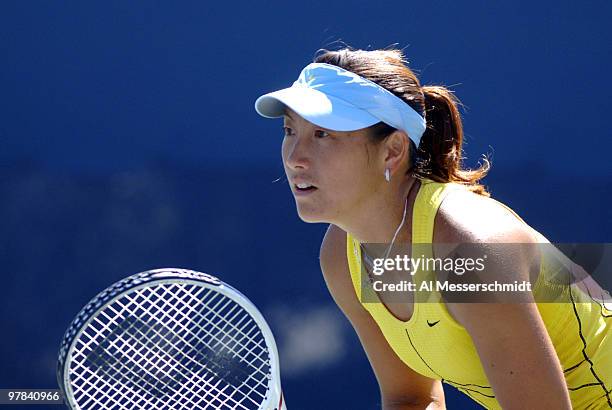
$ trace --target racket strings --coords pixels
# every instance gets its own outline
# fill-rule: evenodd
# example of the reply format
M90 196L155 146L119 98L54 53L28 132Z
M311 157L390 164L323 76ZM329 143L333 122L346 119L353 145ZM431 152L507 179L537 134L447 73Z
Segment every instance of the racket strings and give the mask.
M219 308L217 304L215 308L208 311L213 313L217 311L222 312L229 305L231 301L228 298L227 300L223 307ZM234 310L237 305L235 304L233 308L232 308L226 312L226 315ZM188 343L188 345L191 345L193 341L193 337ZM165 311L163 311L163 315L168 315L169 312ZM203 320L210 320L210 318L204 317ZM209 333L210 336L213 336L213 340L214 339L213 335ZM212 347L209 345L207 345L208 348ZM177 313L181 314L181 311ZM199 341L202 342L201 338ZM206 345L205 341L204 344ZM221 298L224 299L226 298ZM172 318L175 319L177 318Z
M145 404L153 406L153 404L147 396L136 399L133 397L139 397L138 392L125 383L125 379L129 380L134 385L144 382L154 389L158 388L148 380L137 374L135 380L131 373L134 373L131 368L118 359L112 363L105 363L104 367L98 367L95 373L85 364L87 357L81 362L73 361L73 375L78 374L73 379L73 383L77 388L75 391L75 397L82 408L91 408L92 401L104 408L107 408L109 403L116 403L120 404L140 402L144 400ZM117 351L123 347L112 342L111 345ZM87 333L85 333L91 340L95 340L95 336L93 337ZM129 350L124 349L124 354L130 354ZM122 378L116 378L118 372ZM91 378L95 379L95 383L91 383ZM112 385L108 380L116 382ZM78 387L81 387L80 392Z
M257 371L264 379L269 373L269 357L265 345L265 340L261 336L260 331L257 325L250 316L242 314L239 309L233 317L225 321L226 325L219 330L222 337L217 344L221 344L233 351L236 346L239 350L235 352L238 357L245 361ZM195 326L205 332L210 336L214 337L204 326ZM222 339L228 339L234 341L234 346L230 347ZM223 320L225 319L216 313L216 309L210 309L209 312ZM200 325L208 319L197 312L196 315L201 317ZM235 331L245 338L240 340L234 338ZM240 320L236 323L232 325L232 320L240 314L241 316ZM242 330L248 325L253 325L251 329L246 333ZM247 320L245 325L239 328L240 324ZM262 363L258 365L254 364L256 360ZM247 355L241 353L246 350ZM248 344L243 340L247 338ZM255 332L255 337L250 335ZM236 303L234 307L239 307ZM227 326L232 326L228 330ZM262 355L265 350L266 355ZM261 370L265 365L265 370Z
M151 287L145 287L125 295L101 311L84 330L73 354L71 365L75 398L82 408L105 407L109 399L121 404L121 408L200 408L206 402L212 408L257 408L266 397L270 371L269 354L261 331L250 315L234 301L215 291L194 285L173 283Z
M244 355L239 351L234 351L234 347L247 347L249 344L239 339L234 338L232 333L228 333L226 326L232 324L232 320L240 314L242 310L236 309L240 306L227 298L221 297L219 302L214 306L207 306L213 301L212 299L206 304L208 316L203 316L198 312L194 311L191 318L185 316L184 312L178 311L176 312L188 320L194 320L198 315L201 319L199 324L193 327L207 333L213 340L217 340L216 346L211 346L199 337L199 334L195 334L193 338L188 341L188 345L192 345L193 339L196 338L208 348L221 353L217 348L219 344L228 349L236 356L247 362L251 366L255 367L255 363L248 361ZM263 351L265 349L260 345L265 340L262 338L257 342L251 337L251 333L259 331L259 329L250 316L242 314L240 320L233 325L232 329L253 343ZM214 323L211 319L210 315L215 316L226 323L217 333L224 336L220 340L214 335L205 326L198 326L203 322ZM255 369L262 377L256 382L265 389L267 388L267 378L268 372L261 371L262 366L266 366L269 372L269 367L268 362L260 357L256 357L261 363L260 367ZM164 294L159 296L169 296L170 299L175 298L175 292L166 289ZM228 339L235 341L235 346L229 346L223 339ZM250 377L254 376L254 371L246 372L244 370L241 372ZM259 395L261 400L266 396L253 389L252 392ZM238 326L248 318L245 325L240 328ZM252 325L248 331L244 332L245 326ZM234 311L236 311L232 317L228 318L226 317ZM225 305L219 307L219 304L225 300ZM247 350L253 354L254 347ZM172 318L178 323L181 323L176 318ZM164 316L170 312L163 311ZM234 305L228 309L228 305Z
M132 386L138 386L142 392L153 391L159 391L159 385L155 384L150 380L157 380L142 374L142 356L139 364L140 368L140 373L134 371L134 364L129 366L130 362L121 357L117 357L112 363L106 363L107 365L103 370L103 375L116 382L116 384L125 386L126 380L130 381ZM114 353L123 351L123 356L129 357L132 356L136 357L141 356L141 349L137 349L129 344L125 346L125 341L120 340L116 341L108 337L105 341L110 343L114 349ZM150 368L155 370L159 368L158 363L151 361L156 358L146 357L148 356L155 356L159 359L161 356L153 354L149 351L144 358ZM108 324L103 324L97 317L93 319L102 326L101 331L108 330ZM131 393L130 397L139 397L139 392L130 387ZM107 319L108 323L112 323L112 317L111 319L105 311L100 314ZM188 401L190 400L179 392L180 398ZM109 310L117 313L113 306L109 306ZM115 369L114 373L104 369ZM122 399L130 398L123 394ZM88 408L85 402L83 407ZM117 378L118 373L121 377Z
M220 314L230 303L229 299L223 297L215 306L209 307L212 301L205 304L207 314L203 315L198 311L193 311L192 320L199 317L199 322L193 327L199 331L192 337L211 349L222 354L222 350L218 350L220 344L235 357L240 357L241 361L247 363L250 367L249 372L241 371L249 378L253 378L259 372L260 378L254 381L260 386L267 390L267 378L270 371L269 364L269 354L265 346L265 341L259 328L250 315L246 315L236 302L231 301L232 306L224 314ZM216 335L203 324L208 323L215 323L210 316L215 316L223 325L216 328ZM211 347L201 337L202 332L217 342ZM190 299L189 303L198 301L188 292L186 297ZM177 297L166 288L164 292L171 298ZM228 300L222 308L218 307L223 298ZM176 312L186 320L191 318L185 316L184 312ZM237 338L233 336L238 334L243 338ZM235 311L232 317L226 317ZM187 341L191 344L193 339ZM220 296L216 292L215 297ZM258 393L257 389L252 392ZM265 396L260 394L261 399ZM244 331L249 325L249 329ZM239 320L234 322L235 318Z
M165 337L152 327L145 333L139 328L134 329L137 333L131 335L141 347L132 349L136 358L141 357L149 366L143 370L142 364L129 359L119 365L117 372L121 377L125 374L122 372L126 370L135 376L135 379L128 376L128 379L141 389L144 392L150 395L153 394L157 397L162 397L169 392L175 389L176 384L184 382L183 374L178 373L178 369L181 363L173 359L173 351L167 351L166 348L172 343L165 343L160 346L158 340L154 340L152 337ZM189 400L188 397L183 395L178 392L181 399ZM144 350L147 355L141 355ZM155 332L155 336L149 334ZM152 389L147 389L147 387L152 387Z
M138 368L139 364L128 366L129 363L121 363L119 370L127 370L135 375L136 379L127 376L128 379L138 385L144 381L150 386L139 386L144 393L158 392L158 398L163 397L168 404L168 397L164 396L170 391L179 383L187 388L193 384L184 385L185 381L184 374L176 374L176 366L180 362L168 363L164 358L160 353L154 354L147 360L153 369L157 371L157 374L144 375L133 371L134 367ZM176 400L183 405L187 402L193 402L189 397L184 395L181 391L176 392L181 400ZM185 373L190 372L192 369L182 366ZM158 382L155 385L150 382L151 377ZM210 386L210 383L205 380L204 386ZM145 338L150 335L140 333ZM160 389L159 383L166 385ZM174 369L174 373L169 372ZM142 378L145 376L150 376L147 378ZM145 346L150 349L149 345ZM192 372L192 376L196 374ZM167 381L173 382L169 384Z
M217 333L223 337L219 338L202 324L212 321L211 318L196 311L191 312L192 317L187 317L182 311L177 312L186 320L192 320L199 316L200 320L193 327L199 331L194 334L190 328L186 330L194 335L192 338L187 340L188 345L193 346L194 339L219 355L223 354L223 350L219 348L219 344L226 350L250 365L252 368L250 372L242 371L246 375L252 375L256 371L265 379L269 372L261 370L263 366L268 366L267 358L256 356L255 348L260 348L260 353L266 348L260 345L265 341L262 337L258 342L250 335L254 334L256 336L259 329L254 321L248 316L243 314L238 305L233 302L226 298L219 298L221 301L212 307L206 306L208 311L207 314L216 316L225 321L225 325L217 329ZM228 319L224 318L217 313L225 308L232 302L233 306L226 312L225 317L235 311L235 313ZM202 332L218 342L212 346L200 337ZM241 352L245 350L251 354L254 360L250 362L247 357ZM240 316L239 320L233 325L231 329L226 329L239 314ZM232 335L239 334L243 336L243 339L237 339ZM225 305L220 308L217 306L225 299L226 301ZM255 364L255 360L261 361L259 367ZM251 324L251 328L245 332L244 329ZM242 321L246 323L240 328ZM168 292L173 299L175 296ZM246 338L249 343L244 343ZM228 344L231 341L233 345Z
M173 309L169 309L167 310L163 310L162 313L166 316L173 311L171 310ZM228 304L227 302L224 307L220 309L218 306L216 307L217 311L223 311L223 310ZM232 310L228 311L227 310L226 314L227 316L227 312L229 312ZM176 317L172 319L175 319L176 321ZM212 311L215 312L215 310Z

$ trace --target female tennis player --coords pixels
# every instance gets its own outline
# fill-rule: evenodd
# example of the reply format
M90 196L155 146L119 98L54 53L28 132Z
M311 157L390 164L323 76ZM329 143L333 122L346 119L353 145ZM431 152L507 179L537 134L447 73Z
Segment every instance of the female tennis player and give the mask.
M364 297L369 282L362 282L362 266L370 277L364 243L405 244L429 244L435 258L435 244L481 244L484 251L492 244L540 244L549 242L508 207L493 199L480 181L491 167L487 161L477 170L462 169L462 125L458 108L459 100L444 86L422 86L399 50L325 50L302 70L297 81L290 87L260 96L254 106L260 115L270 118L284 117L282 155L286 175L301 219L306 222L330 224L321 247L320 264L331 295L356 330L379 383L383 409L445 409L443 382L452 385L488 409L587 409L612 408L612 311L570 282L561 292L552 279L569 268L545 257L536 245L519 255L502 252L490 254L487 263L499 277L519 280L536 276L535 286L526 303L452 303L445 297L423 304L408 292L402 301L392 300L388 293L369 288L378 303L367 303ZM417 284L429 273L422 268L414 273L395 271L403 280ZM532 296L556 293L559 303L539 303Z

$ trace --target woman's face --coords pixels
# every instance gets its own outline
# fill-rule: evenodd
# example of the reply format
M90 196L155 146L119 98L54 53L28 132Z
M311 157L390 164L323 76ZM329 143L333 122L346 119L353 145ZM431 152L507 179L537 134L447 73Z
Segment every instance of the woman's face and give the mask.
M322 222L339 224L346 218L358 212L361 204L371 197L384 179L382 170L377 171L377 161L378 155L376 147L369 142L365 130L346 132L334 131L317 126L300 117L297 113L287 108L284 120L284 137L282 145L282 159L289 184L295 199L298 213L301 219L306 222Z

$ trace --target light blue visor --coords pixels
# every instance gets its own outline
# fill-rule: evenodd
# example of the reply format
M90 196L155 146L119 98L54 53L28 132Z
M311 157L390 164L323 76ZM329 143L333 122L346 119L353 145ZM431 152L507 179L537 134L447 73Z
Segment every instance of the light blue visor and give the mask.
M255 109L262 117L277 118L284 116L285 107L289 107L306 120L321 127L338 131L353 131L369 127L381 121L397 129L404 131L418 145L426 127L425 119L401 99L384 88L369 80L336 66L323 63L311 63L303 69L297 81L290 87L262 95L255 101Z

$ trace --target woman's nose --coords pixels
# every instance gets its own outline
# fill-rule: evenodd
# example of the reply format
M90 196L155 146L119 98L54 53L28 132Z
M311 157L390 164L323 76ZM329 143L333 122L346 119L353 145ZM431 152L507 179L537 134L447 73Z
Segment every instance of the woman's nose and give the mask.
M298 168L306 168L310 165L311 151L312 147L310 143L310 138L306 135L303 134L294 136L289 146L285 162L286 162L287 166L293 169Z

